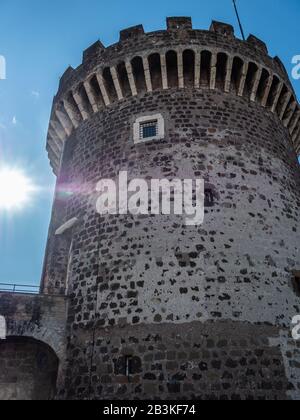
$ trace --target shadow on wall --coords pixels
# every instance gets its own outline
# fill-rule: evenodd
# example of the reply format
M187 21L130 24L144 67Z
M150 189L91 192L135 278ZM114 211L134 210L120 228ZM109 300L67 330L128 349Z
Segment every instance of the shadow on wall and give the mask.
M54 398L56 391L56 385L59 362L58 358L50 347L43 343L30 338L25 338L9 337L8 339L0 342L0 400L50 400Z

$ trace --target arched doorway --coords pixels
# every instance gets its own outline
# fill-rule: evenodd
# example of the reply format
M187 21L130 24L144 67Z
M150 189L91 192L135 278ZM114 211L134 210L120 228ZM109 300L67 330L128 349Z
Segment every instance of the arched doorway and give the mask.
M6 340L0 341L0 400L46 400L53 399L55 395L59 361L53 350L46 344L31 338L21 337L8 337Z

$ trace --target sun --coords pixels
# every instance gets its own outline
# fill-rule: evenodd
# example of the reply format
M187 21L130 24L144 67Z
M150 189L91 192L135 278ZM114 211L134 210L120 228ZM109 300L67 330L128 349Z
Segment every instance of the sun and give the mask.
M25 174L22 170L15 168L4 167L0 168L0 211L9 211L22 209L30 200L35 189L35 188L32 182Z

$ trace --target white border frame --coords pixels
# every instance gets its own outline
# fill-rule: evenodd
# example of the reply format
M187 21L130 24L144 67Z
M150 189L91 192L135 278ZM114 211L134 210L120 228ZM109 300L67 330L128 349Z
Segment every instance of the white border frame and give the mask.
M155 140L160 140L164 139L165 135L165 122L163 117L162 114L156 114L152 115L149 115L137 118L135 121L133 128L133 133L134 143L137 144L143 143ZM147 138L143 139L140 138L140 128L141 124L154 121L155 120L157 120L158 128L158 132L157 136Z

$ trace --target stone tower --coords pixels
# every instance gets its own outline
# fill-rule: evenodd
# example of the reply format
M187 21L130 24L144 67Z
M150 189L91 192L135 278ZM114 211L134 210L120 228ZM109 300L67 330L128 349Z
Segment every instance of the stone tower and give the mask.
M253 399L300 398L299 345L291 336L291 320L300 313L299 244L300 171L297 159L300 149L300 109L286 71L278 57L271 58L264 43L251 34L246 42L236 38L232 26L214 21L208 31L192 29L191 18L167 18L167 30L145 34L142 25L121 31L119 43L106 48L98 41L84 52L82 64L76 69L69 68L61 79L58 92L54 99L47 142L47 148L52 168L58 178L41 289L44 295L67 295L66 346L59 374L58 398L75 399ZM96 213L97 184L100 179L117 179L121 171L127 171L129 179L173 178L201 178L205 180L205 218L202 226L186 226L178 215L100 215Z

